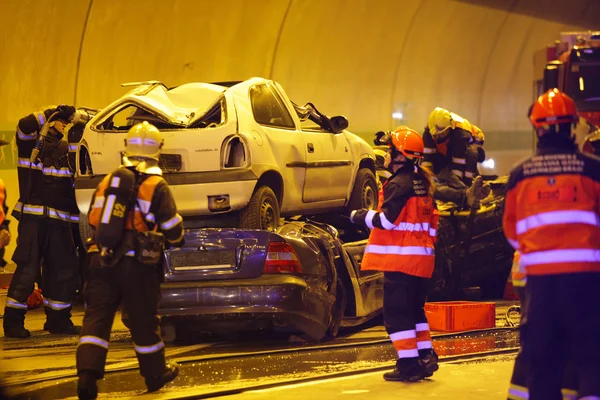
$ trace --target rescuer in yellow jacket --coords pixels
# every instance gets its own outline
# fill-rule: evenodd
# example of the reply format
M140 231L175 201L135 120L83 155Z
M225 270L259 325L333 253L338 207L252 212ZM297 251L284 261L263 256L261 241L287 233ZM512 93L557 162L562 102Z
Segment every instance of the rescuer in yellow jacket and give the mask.
M513 169L509 177L503 221L504 233L511 244L518 250L527 275L526 291L529 302L527 328L524 332L524 340L530 351L528 378L529 399L560 399L564 370L570 361L576 369L578 396L600 396L600 303L596 297L600 284L600 161L597 157L579 152L573 138L573 125L578 122L577 109L572 99L555 88L540 96L530 109L529 117L536 130L538 141L536 154Z
M99 185L92 199L89 214L89 222L94 232L89 248L90 264L84 290L86 309L77 353L78 395L80 399L95 399L97 395L97 380L103 378L111 328L117 308L120 304L128 314L131 333L141 372L149 392L158 390L177 376L180 367L175 363L166 363L164 345L160 332L157 310L160 295L159 270L165 241L173 246L180 246L183 242L183 227L182 218L177 212L175 201L158 165L158 161L163 143L160 133L156 127L145 121L132 127L127 134L124 166L107 175Z
M438 369L437 356L433 350L430 332L424 308L429 283L434 267L434 252L438 215L432 195L433 185L430 173L417 165L416 160L423 157L423 140L417 132L407 127L401 127L392 132L387 142L391 149L386 155L385 167L392 173L380 192L378 210L354 210L351 214L351 221L372 228L361 264L361 270L378 270L384 272L384 292L383 311L386 330L399 356L394 371L384 374L384 379L392 381L417 381L432 375Z

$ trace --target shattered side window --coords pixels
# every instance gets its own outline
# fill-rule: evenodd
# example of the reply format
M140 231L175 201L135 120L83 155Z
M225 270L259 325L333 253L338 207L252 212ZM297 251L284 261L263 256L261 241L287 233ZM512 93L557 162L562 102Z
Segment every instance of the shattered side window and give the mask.
M115 111L112 115L103 122L97 126L97 129L103 131L115 131L119 132L123 131L127 131L134 125L143 121L147 121L155 126L159 129L167 129L173 127L167 122L160 119L151 113L135 105L129 105Z
M288 129L295 129L295 125L291 116L283 103L267 85L257 85L250 88L250 99L255 120L258 124Z

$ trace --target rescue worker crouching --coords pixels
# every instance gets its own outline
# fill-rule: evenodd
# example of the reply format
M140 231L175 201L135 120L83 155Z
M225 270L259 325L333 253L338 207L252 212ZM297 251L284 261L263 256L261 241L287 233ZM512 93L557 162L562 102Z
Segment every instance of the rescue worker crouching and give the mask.
M5 248L10 242L11 236L9 229L9 222L10 222L7 218L8 208L6 202L7 198L6 195L6 191L4 182L0 178L0 268L4 268L6 266L7 262L4 260ZM0 139L0 147L9 143Z
M384 293L383 310L385 326L398 355L395 370L384 374L384 379L392 381L417 381L430 376L438 369L437 356L433 350L430 332L424 308L429 283L434 267L434 252L438 215L432 196L433 186L430 173L417 165L416 160L423 157L423 141L418 133L408 127L401 127L392 132L387 142L391 149L386 156L386 166L392 174L380 190L378 211L363 209L351 211L351 221L372 228L361 265L362 270L378 270L384 272Z
M97 380L103 377L112 323L118 306L122 306L129 316L129 325L141 373L150 392L158 390L177 376L180 369L176 363L165 363L164 341L161 339L157 310L160 294L158 271L165 239L171 246L179 246L184 243L182 218L177 212L175 201L158 165L158 161L163 141L157 128L147 122L143 122L132 127L127 134L125 154L122 167L105 177L96 190L89 210L89 222L94 232L89 248L90 264L84 290L84 297L87 305L77 352L78 392L79 399L94 399L97 395Z
M3 323L5 337L25 338L31 335L24 325L28 297L33 292L35 279L40 275L40 265L43 260L42 285L46 318L45 328L53 334L78 334L80 327L73 325L70 312L79 278L77 254L72 234L72 225L79 222L79 211L76 204L73 183L74 170L68 163L68 142L63 139L65 127L78 116L74 107L64 105L31 114L19 120L16 135L16 141L18 153L18 174L20 197L11 214L19 221L17 244L13 257L16 267L8 292Z
M504 232L508 240L520 254L521 263L527 275L526 295L529 302L526 328L523 339L527 349L529 400L562 399L561 388L567 363L573 363L577 380L576 390L580 398L596 399L600 397L600 306L596 293L600 285L600 209L600 161L597 157L579 152L572 136L572 126L578 122L577 109L572 99L556 89L552 89L540 96L530 109L529 116L538 136L537 153L513 169L509 177L503 220Z

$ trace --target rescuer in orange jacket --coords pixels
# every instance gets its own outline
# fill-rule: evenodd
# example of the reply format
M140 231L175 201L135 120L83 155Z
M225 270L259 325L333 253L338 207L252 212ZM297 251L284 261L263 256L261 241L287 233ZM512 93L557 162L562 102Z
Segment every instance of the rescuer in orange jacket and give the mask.
M157 128L145 121L132 127L127 134L125 155L123 159L124 166L107 175L100 183L92 199L89 214L89 222L94 232L89 248L90 264L84 290L86 309L77 353L78 395L80 399L95 399L97 395L97 380L103 378L111 328L118 305L122 305L128 316L130 329L141 372L149 392L156 391L177 377L179 369L177 363L166 363L164 345L160 332L157 310L160 294L158 271L165 240L174 247L183 244L183 223L168 185L162 176L158 163L163 141Z
M10 242L11 237L9 229L9 221L7 218L8 208L6 202L7 200L6 195L6 191L4 183L0 178L0 267L2 268L6 266L7 262L4 260L5 248ZM0 147L8 144L8 143L0 139Z
M529 347L524 338L524 333L527 327L528 321L527 315L528 315L529 300L525 289L527 281L527 276L524 268L520 262L520 254L517 250L514 254L512 270L511 271L512 283L515 290L519 297L521 310L520 313L520 350L516 357L507 397L508 400L525 400L529 399L529 391L527 387L527 382L529 371L528 365ZM570 362L566 368L561 392L564 400L573 400L577 399L576 383L574 366Z
M79 211L76 203L73 182L74 170L68 161L68 143L64 138L64 132L77 115L74 106L63 105L27 115L18 122L15 138L18 156L19 199L12 211L12 215L19 221L17 245L12 258L17 265L8 290L3 322L4 337L27 338L31 334L24 326L28 298L33 291L35 281L40 275L40 267L43 261L42 282L46 320L44 327L52 334L78 334L80 327L73 325L71 318L72 303L79 280L77 255L72 233L73 225L78 226Z
M378 270L384 272L384 292L383 311L386 330L398 354L395 370L384 374L384 379L392 381L416 381L432 375L438 368L437 356L433 350L429 326L423 309L428 289L428 284L434 268L434 246L436 234L438 215L432 195L433 187L430 173L417 165L415 160L423 157L423 140L417 132L406 127L400 127L392 133L387 141L391 149L386 155L385 165L393 174L385 183L379 194L378 211L363 209L351 211L351 221L372 228L361 265L362 270Z
M536 154L513 169L509 178L503 222L504 231L508 240L520 253L527 276L526 294L529 300L527 328L524 332L524 339L529 349L529 375L528 379L529 399L562 399L561 390L564 372L568 362L572 362L576 370L578 395L582 398L600 396L600 304L596 296L600 284L600 158L578 152L572 133L573 125L579 121L573 100L555 88L540 96L530 109L529 117L536 130L538 141Z

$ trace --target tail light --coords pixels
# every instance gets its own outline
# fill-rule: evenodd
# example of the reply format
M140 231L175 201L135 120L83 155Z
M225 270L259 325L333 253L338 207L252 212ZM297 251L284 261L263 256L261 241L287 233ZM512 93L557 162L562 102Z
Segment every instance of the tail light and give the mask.
M290 244L283 242L272 242L269 243L267 255L264 267L264 273L303 273L302 268L296 253L292 246Z

